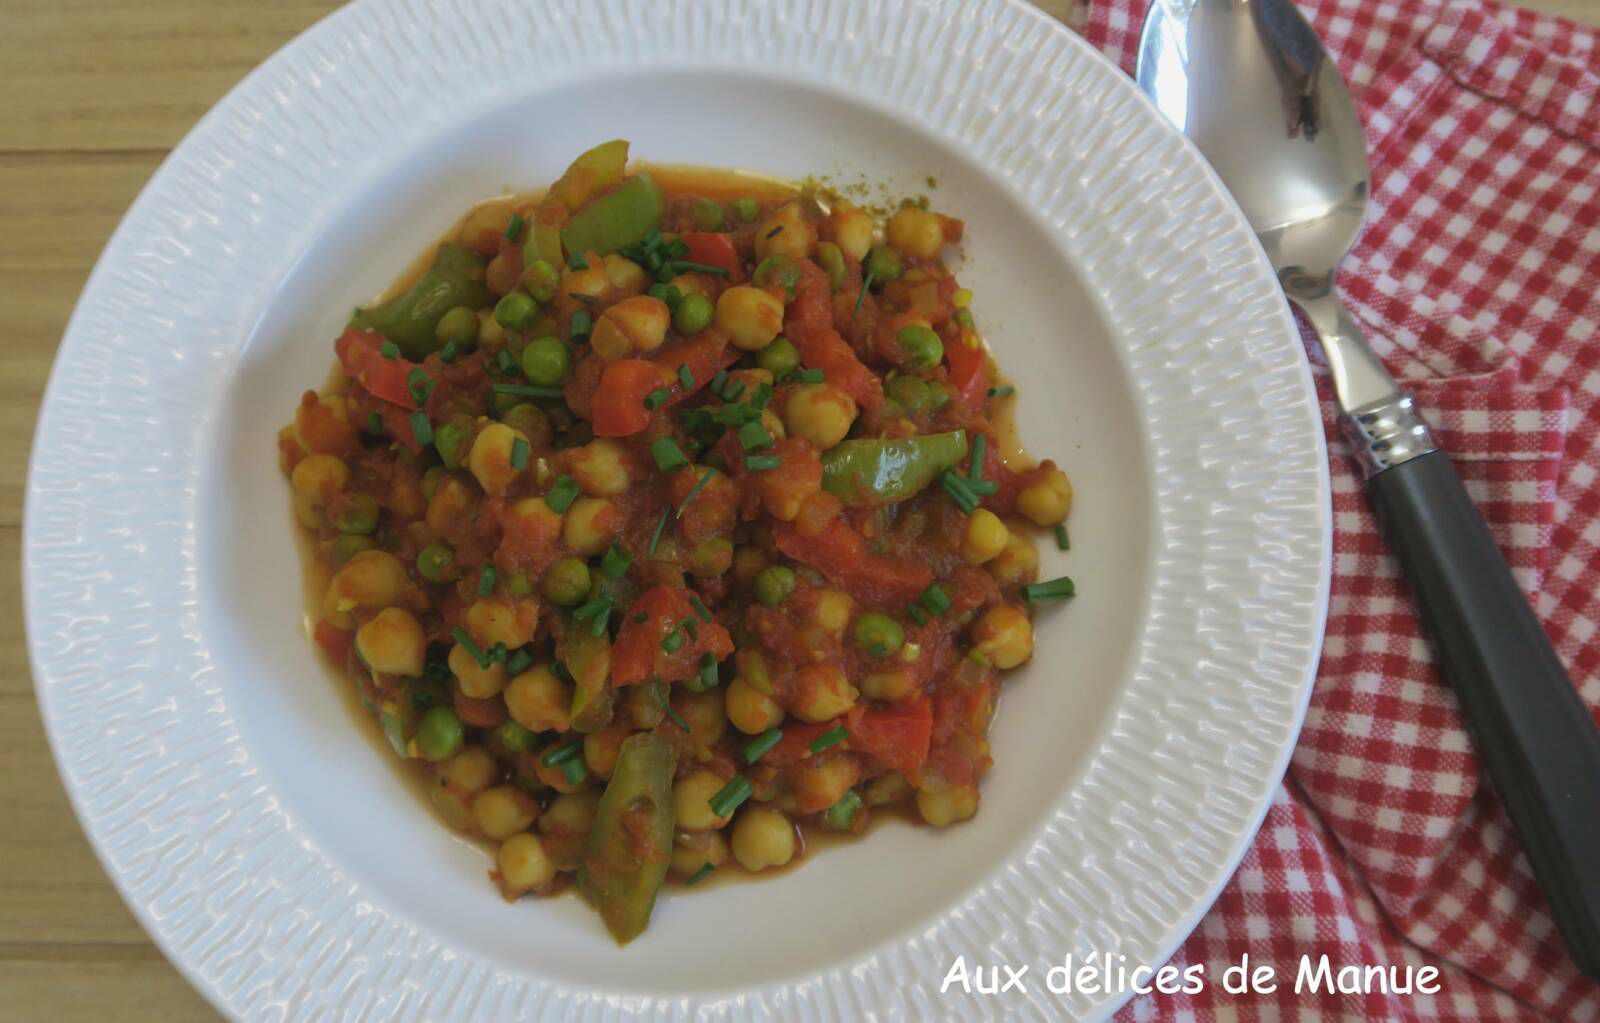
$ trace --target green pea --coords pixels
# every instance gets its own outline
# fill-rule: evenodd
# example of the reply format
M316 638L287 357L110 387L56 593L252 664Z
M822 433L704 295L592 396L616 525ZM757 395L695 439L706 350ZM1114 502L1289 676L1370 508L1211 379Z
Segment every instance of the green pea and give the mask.
M418 553L416 562L418 571L426 580L437 583L448 581L452 576L451 568L454 558L454 550L443 544L429 544Z
M431 500L440 485L448 474L448 470L441 466L432 466L424 473L420 481L420 490L425 500Z
M792 301L801 275L800 264L788 255L775 254L761 261L752 275L752 282L755 286L763 288L778 286L784 287L787 299Z
M348 533L371 534L376 528L380 513L378 502L368 494L353 494L347 499L342 510L334 519L334 524L340 531Z
M912 324L903 328L898 332L897 339L901 347L909 357L913 365L922 369L928 369L938 365L943 355L943 344L937 334L927 326Z
M370 536L354 533L343 533L332 542L329 549L329 559L333 567L337 568L341 566L357 553L374 548L374 542Z
M874 246L869 252L864 263L866 273L870 275L879 284L899 279L903 270L900 255L888 246Z
M542 386L559 386L566 378L570 370L570 354L565 344L553 336L543 336L531 340L522 351L521 362L524 374L531 383Z
M502 748L511 753L521 753L531 749L535 740L534 733L509 718L495 729L494 736Z
M547 570L541 581L541 588L545 597L554 603L564 606L573 606L583 601L588 593L590 585L590 572L586 563L581 559L570 557L557 562Z
M759 205L753 198L743 197L736 200L733 204L734 210L740 221L747 224L755 221L759 213Z
M520 402L502 414L502 421L522 433L528 438L530 445L536 448L548 447L553 434L548 415L537 406L524 402Z
M527 266L523 275L523 283L530 297L538 303L547 303L553 300L559 286L560 272L548 261L539 258Z
M904 639L903 628L889 616L875 612L869 612L858 617L854 630L855 643L862 649L873 656L886 657L893 655L901 649Z
M754 580L754 592L758 601L767 607L775 607L782 603L794 589L796 584L795 574L790 568L783 566L769 566L759 571Z
M530 295L520 292L511 292L500 299L494 308L494 319L504 328L517 330L524 329L531 324L537 315L537 305Z
M844 286L847 270L845 259L841 249L833 242L819 242L817 249L817 263L828 275L832 292L837 292Z
M424 713L419 721L415 738L419 752L426 760L441 761L453 756L463 745L464 729L461 721L452 708L444 706L435 706Z
M507 591L509 595L515 598L527 597L533 593L534 589L532 582L526 573L518 572L507 581Z
M797 368L800 363L799 353L794 344L784 337L778 337L757 353L756 359L758 366L770 372L776 378Z
M674 328L680 335L689 336L700 332L709 326L714 316L714 306L707 297L692 291L681 298L672 314Z
M896 374L889 379L886 390L889 397L901 405L906 412L916 414L930 407L932 399L932 391L928 382L920 377L903 374Z
M720 203L708 198L700 198L695 200L691 209L691 218L696 230L703 232L720 232L726 229L724 212Z
M688 569L695 577L708 578L724 574L733 564L733 543L730 537L722 536L714 536L700 541L690 554Z
M929 381L929 410L936 412L944 408L950 402L954 389L947 383L940 381Z
M434 428L434 443L443 464L447 469L453 470L460 467L469 435L469 427L453 418Z
M459 347L469 347L475 344L479 329L479 322L475 310L466 306L456 306L445 313L438 322L435 329L435 336L442 346L454 341Z

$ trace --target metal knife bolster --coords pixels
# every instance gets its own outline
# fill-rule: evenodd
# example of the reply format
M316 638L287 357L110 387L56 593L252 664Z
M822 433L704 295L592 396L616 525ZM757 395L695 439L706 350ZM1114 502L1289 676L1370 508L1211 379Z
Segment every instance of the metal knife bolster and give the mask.
M1340 418L1341 431L1352 449L1352 454L1368 479L1388 469L1438 449L1430 428L1417 411L1413 395L1398 390L1393 396L1344 412Z

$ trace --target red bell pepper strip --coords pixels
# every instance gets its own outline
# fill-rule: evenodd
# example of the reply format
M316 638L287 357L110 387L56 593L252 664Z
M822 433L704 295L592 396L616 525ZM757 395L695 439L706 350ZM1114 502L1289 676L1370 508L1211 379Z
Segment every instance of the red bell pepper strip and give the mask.
M357 381L370 393L379 398L408 410L415 410L419 407L409 391L408 377L418 364L400 357L389 359L381 355L381 347L385 340L382 334L349 328L336 340L335 349L345 375Z
M658 678L667 684L697 674L701 657L709 651L720 661L733 652L733 642L727 630L715 620L708 622L698 617L690 598L690 590L680 587L662 585L645 592L629 607L612 648L611 677L613 685L622 686L649 682ZM674 633L680 637L670 652L663 645ZM693 627L683 624L687 618L693 621ZM636 620L641 613L646 617L642 622Z
M688 232L679 236L688 249L686 258L690 261L720 268L727 271L730 280L736 280L740 275L740 262L730 234L706 232Z
M666 389L668 398L657 408L666 408L676 404L707 385L718 370L732 364L741 353L730 347L726 336L717 330L706 330L692 338L665 346L646 359L622 359L607 366L593 397L593 428L596 436L615 437L629 436L645 428L654 413L644 405L645 398L656 389ZM684 389L677 372L679 367L686 367L695 382L692 388Z
M318 620L314 630L314 640L326 653L333 662L342 669L346 666L354 641L354 631L337 628L325 620Z
M901 603L916 600L932 581L932 572L923 565L872 553L863 537L842 520L836 520L817 536L805 537L790 523L781 523L773 527L773 537L780 550L787 556L820 572L831 581L856 596L877 603Z
M947 380L955 388L962 403L970 409L981 409L989 386L989 376L987 355L981 343L971 347L961 341L945 346L945 355L949 365Z
M882 381L861 362L855 352L833 326L830 282L825 272L810 260L800 260L801 279L796 286L796 296L786 310L785 334L796 347L806 367L821 370L827 382L845 391L864 409L873 410L883 405Z
M881 708L864 708L858 705L843 717L821 723L784 726L782 739L762 759L762 763L780 767L799 762L811 754L810 744L839 725L845 728L849 751L874 757L888 767L905 772L914 772L927 760L933 727L932 700L924 697L918 699Z

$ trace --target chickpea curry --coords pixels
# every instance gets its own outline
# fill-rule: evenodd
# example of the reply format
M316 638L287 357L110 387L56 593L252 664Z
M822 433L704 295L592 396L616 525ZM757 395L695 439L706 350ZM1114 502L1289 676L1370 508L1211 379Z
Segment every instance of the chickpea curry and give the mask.
M735 178L629 170L626 141L586 151L545 194L480 204L438 245L425 269L381 302L357 311L335 345L341 375L325 393L307 392L278 442L299 519L328 580L313 627L315 642L351 677L396 754L425 770L432 800L450 825L498 846L492 879L508 899L578 887L621 943L641 933L666 880L692 886L715 870L765 871L793 860L809 832L862 833L873 815L900 804L938 828L972 818L991 757L986 735L1003 674L1032 656L1034 608L1073 595L1071 579L1040 580L1031 527L1051 529L1063 549L1072 487L1058 467L1003 457L995 414L1007 395L977 334L967 293L940 259L962 237L963 223L908 203L881 221L865 208L792 189L738 195Z

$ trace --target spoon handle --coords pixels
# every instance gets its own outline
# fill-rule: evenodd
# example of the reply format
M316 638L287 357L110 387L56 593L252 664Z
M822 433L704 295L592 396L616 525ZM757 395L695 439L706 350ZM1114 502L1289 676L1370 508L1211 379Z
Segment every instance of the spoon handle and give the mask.
M1501 796L1573 960L1586 975L1600 980L1600 733L1446 454L1436 449L1380 470L1368 480L1370 499L1407 576L1446 675L1453 685L1480 757Z

